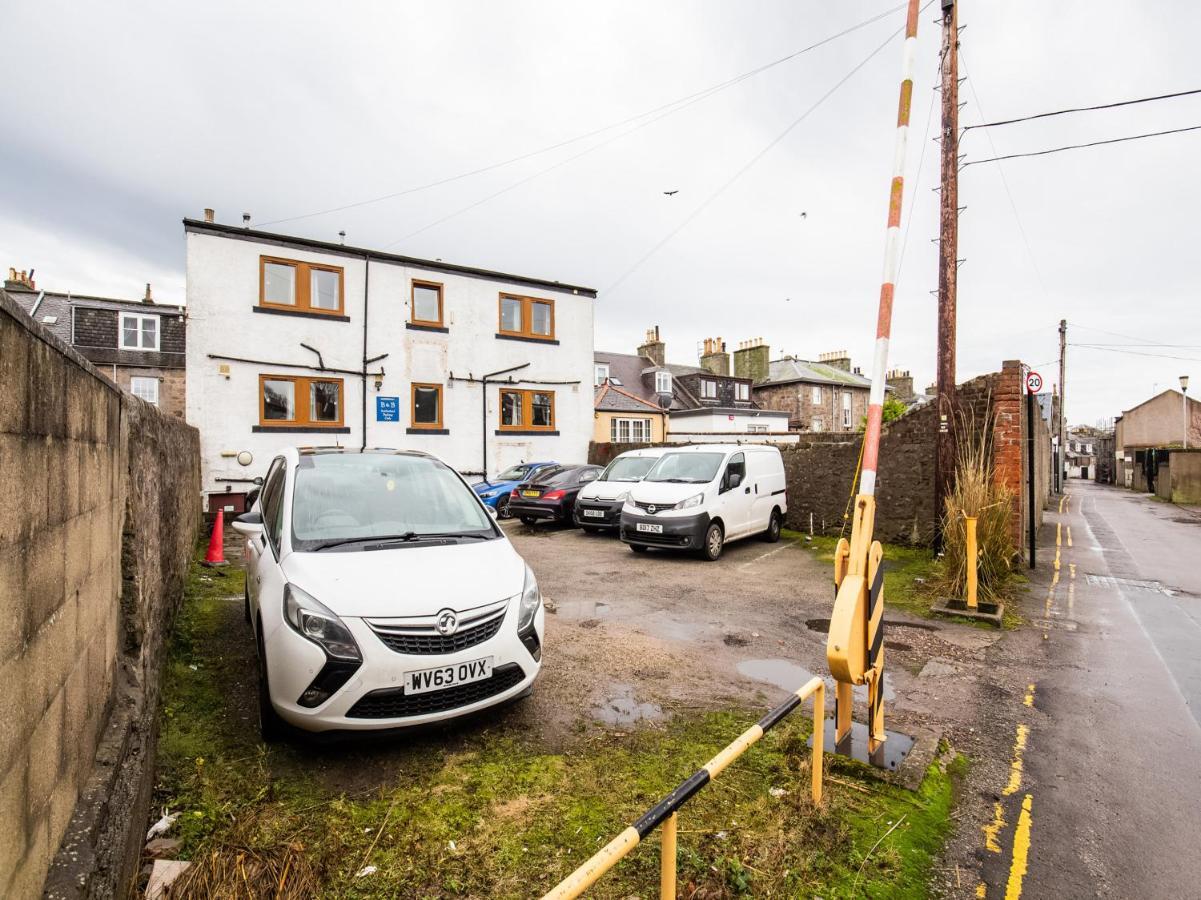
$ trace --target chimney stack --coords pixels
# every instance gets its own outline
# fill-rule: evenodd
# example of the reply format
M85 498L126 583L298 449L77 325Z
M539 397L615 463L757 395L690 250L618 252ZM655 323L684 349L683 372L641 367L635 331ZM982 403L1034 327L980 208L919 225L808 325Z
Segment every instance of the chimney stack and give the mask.
M650 359L655 365L660 367L665 366L665 344L661 341L657 325L647 330L645 343L638 347L637 353Z
M886 385L893 390L893 396L900 400L907 402L914 398L914 383L913 378L909 370L893 369L888 371L886 375Z
M215 219L215 213L214 209L210 208L204 208L204 221L207 223L214 223Z
M154 301L152 295L151 283L146 283L145 293L142 303L153 305Z
M250 226L251 215L248 213L242 213L243 227L249 230Z
M700 357L700 365L715 375L730 376L730 357L726 350L726 345L721 337L703 339L703 351Z
M819 361L829 366L848 372L852 372L851 361L848 351L843 350L819 354Z
M751 379L753 384L759 384L769 379L770 348L761 337L740 342L733 355L734 371L735 377Z
M28 271L23 270L19 272L14 268L10 267L7 278L4 283L5 290L31 291L37 289L32 277L32 270Z

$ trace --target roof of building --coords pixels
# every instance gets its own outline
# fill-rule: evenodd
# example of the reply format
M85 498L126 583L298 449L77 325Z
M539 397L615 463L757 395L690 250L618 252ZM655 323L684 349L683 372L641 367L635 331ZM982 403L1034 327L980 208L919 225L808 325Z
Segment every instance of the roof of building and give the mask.
M744 415L754 417L770 417L786 419L790 416L787 411L783 411L742 407L707 406L696 408L672 411L672 417L686 417L696 415L712 414L729 415Z
M185 315L185 308L181 306L146 302L142 300L128 300L81 294L34 290L10 287L6 292L31 315L36 307L35 319L65 342L72 343L71 308L76 307L107 309L117 311L135 311L159 315ZM46 321L53 316L55 321Z
M592 298L597 296L597 289L548 279L519 275L480 268L411 257L392 253L319 240L185 218L183 221L185 232L204 233L235 239L288 247L304 248L341 256L371 259L435 271L468 275L481 278L540 287L580 294Z
M1173 388L1169 388L1159 393L1129 409L1124 410L1122 415L1126 416L1155 401L1166 395L1182 396L1187 397L1187 394L1182 394L1182 392ZM1188 397L1188 401L1192 404L1201 403L1200 401L1192 397Z
M804 360L793 357L787 357L769 362L769 371L767 380L755 386L800 382L809 383L842 385L870 389L871 383L870 378L820 362Z
M620 387L607 382L595 390L594 408L599 411L622 412L639 412L643 413L654 412L666 412L656 403L636 395Z

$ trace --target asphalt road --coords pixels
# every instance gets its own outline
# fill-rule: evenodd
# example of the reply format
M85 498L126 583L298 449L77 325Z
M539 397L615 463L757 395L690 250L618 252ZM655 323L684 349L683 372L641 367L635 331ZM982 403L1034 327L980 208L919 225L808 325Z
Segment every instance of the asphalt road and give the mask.
M1008 783L997 793L991 852L984 852L984 884L977 888L977 897L1201 897L1201 652L1201 514L1121 489L1072 480L1062 510L1053 509L1041 552L1050 575L1035 580L1036 617L1028 632L1034 668L1014 736Z

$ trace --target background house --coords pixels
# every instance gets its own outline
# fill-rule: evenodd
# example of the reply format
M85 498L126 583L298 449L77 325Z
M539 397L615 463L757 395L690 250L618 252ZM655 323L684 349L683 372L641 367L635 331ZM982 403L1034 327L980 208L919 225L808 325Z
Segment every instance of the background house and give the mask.
M593 430L592 355L594 290L565 283L218 224L207 210L205 221L185 219L188 307L191 319L187 355L187 419L200 429L204 493L221 493L220 506L237 512L254 477L263 475L277 449L287 445L377 446L420 449L439 455L466 476L478 477L530 459L584 462Z
M1171 451L1184 445L1186 427L1188 448L1201 448L1201 403L1177 390L1167 390L1124 412L1115 421L1115 449L1118 483L1139 491L1161 492L1170 498L1169 482L1166 477Z
M734 355L736 373L744 373L754 378L753 397L762 408L786 412L791 429L812 432L853 432L858 430L867 413L871 382L857 368L852 368L850 356L844 351L821 354L817 362L790 356L771 361L769 345L758 340L743 342ZM912 378L908 378L908 392L912 395Z
M149 283L142 300L130 300L39 290L28 272L11 269L4 285L7 293L37 321L79 352L115 384L170 414L183 417L185 413L185 366L187 317L183 307L154 303Z

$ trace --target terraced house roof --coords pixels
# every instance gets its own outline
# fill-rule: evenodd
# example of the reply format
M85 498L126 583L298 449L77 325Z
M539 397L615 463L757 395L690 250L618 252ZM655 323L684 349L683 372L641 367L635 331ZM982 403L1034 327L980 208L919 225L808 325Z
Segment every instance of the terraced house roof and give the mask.
M871 382L869 378L823 363L789 357L769 362L769 378L762 384L784 384L796 382L853 386L866 389L870 388Z

